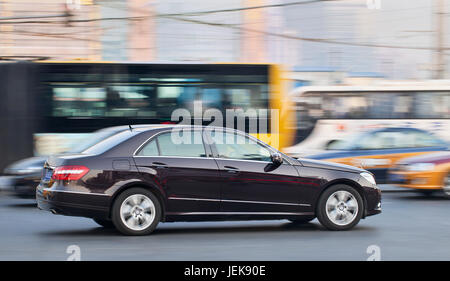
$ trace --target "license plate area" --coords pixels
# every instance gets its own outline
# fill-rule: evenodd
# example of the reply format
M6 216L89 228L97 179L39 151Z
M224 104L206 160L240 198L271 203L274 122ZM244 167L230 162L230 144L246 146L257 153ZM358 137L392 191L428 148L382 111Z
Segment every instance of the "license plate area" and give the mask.
M47 183L51 180L53 173L53 169L49 168L50 167L45 167L43 173L42 179L42 183Z

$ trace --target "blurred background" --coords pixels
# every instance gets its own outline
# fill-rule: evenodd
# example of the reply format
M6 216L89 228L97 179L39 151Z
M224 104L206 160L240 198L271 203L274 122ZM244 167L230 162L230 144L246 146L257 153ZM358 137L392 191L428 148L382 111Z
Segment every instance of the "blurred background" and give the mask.
M228 0L224 1L188 0L44 0L39 2L23 0L0 0L0 170L3 174L0 186L36 186L47 155L73 151L92 143L88 141L94 131L114 126L133 124L178 123L171 118L171 113L178 108L193 110L195 104L201 104L203 109L266 109L265 116L246 116L247 120L262 117L273 130L271 109L278 109L277 130L264 134L248 131L293 156L309 157L364 167L374 172L381 181L388 181L389 173L405 171L408 175L397 175L396 180L407 186L419 189L443 189L450 169L442 157L437 175L418 182L401 161L410 157L446 151L450 135L450 118L449 41L449 2L444 0L337 0L333 1L307 0ZM437 168L437 164L418 171L422 175Z
M191 0L187 1L167 0L45 0L40 2L21 0L6 0L0 2L1 37L1 56L26 56L47 57L53 60L174 61L217 62L247 62L282 63L294 72L323 72L328 74L312 83L341 83L345 77L354 77L358 75L390 79L417 79L444 78L448 64L445 54L448 50L448 3L444 0L423 1L419 0L339 0L329 1L235 0L219 1Z

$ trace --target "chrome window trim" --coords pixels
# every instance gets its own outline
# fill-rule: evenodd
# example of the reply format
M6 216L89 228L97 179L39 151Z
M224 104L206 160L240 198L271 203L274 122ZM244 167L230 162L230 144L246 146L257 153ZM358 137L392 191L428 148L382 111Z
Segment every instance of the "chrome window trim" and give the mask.
M216 160L224 160L241 161L263 163L273 163L269 161L248 160L228 158L212 157L208 155L205 157L198 157L176 156L161 156L163 155L151 156L137 155L141 148L151 141L155 138L164 133L170 132L174 128L167 128L155 134L150 137L139 146L133 153L132 157L167 157L172 158L176 157L180 158L201 159L212 158ZM223 127L209 127L211 129L218 129L227 132L238 134L244 137L247 137L251 139L264 147L271 152L276 153L282 153L283 159L288 160L284 164L293 165L289 158L284 157L284 154L253 136L237 130L229 128ZM207 126L205 127L193 127L193 130L198 130L202 132L202 137L204 132L208 130ZM203 144L205 148L205 153L208 154L208 151L206 151L206 146L212 147L213 144L205 143L203 139Z
M251 135L244 132L238 130L225 127L221 128L217 128L215 127L212 129L222 129L222 131L239 135L249 139L257 143L257 144L262 146L269 151L270 154L274 153L278 153L282 155L284 162L287 164L292 166L293 164L289 158L285 156L282 152L274 148L255 137ZM215 159L233 160L238 161L249 161L263 163L271 163L273 162L267 161L250 160L240 159L228 158L212 157ZM207 144L211 146L214 144ZM206 128L205 132L208 129Z
M181 158L196 159L221 160L238 161L253 162L269 164L273 162L265 161L250 160L238 159L227 158L209 157L196 157L178 156L147 156L137 155L132 157L140 157L163 158ZM286 164L287 165L291 165L288 163L283 163L282 165Z
M202 136L202 143L205 150L206 157L197 157L177 156L161 156L163 155L149 156L137 155L137 154L141 149L144 146L155 138L162 134L170 132L173 128L161 131L156 133L150 137L139 146L134 152L132 156L133 157L169 157L174 158L172 157L183 158L197 158L201 159L210 158L207 154L208 154L206 147L206 145L203 139L203 130L204 129L195 127L190 130L196 131L200 131ZM159 146L158 149L159 151Z
M137 155L132 157L136 157L141 158L141 157L156 158L179 158L196 159L206 159L211 160L214 158L208 157L196 157L180 156L149 156Z
M137 154L141 149L144 146L155 138L160 134L166 131L161 131L156 133L150 137L139 146L134 152L132 156L135 157L156 157L154 156L138 156Z

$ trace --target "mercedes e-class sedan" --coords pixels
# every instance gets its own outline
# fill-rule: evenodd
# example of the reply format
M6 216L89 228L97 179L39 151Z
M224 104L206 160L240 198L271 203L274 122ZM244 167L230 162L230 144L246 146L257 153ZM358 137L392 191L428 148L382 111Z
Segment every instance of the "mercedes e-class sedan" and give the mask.
M45 164L45 171L36 192L38 207L56 214L90 217L104 227L115 227L125 235L143 235L151 233L160 222L189 221L276 219L287 219L295 223L305 223L317 218L324 227L331 230L347 230L355 226L361 219L381 212L381 193L372 174L356 167L313 160L291 158L248 134L230 129L211 127L174 125L148 128L133 128L114 135L100 142L79 154L50 157Z

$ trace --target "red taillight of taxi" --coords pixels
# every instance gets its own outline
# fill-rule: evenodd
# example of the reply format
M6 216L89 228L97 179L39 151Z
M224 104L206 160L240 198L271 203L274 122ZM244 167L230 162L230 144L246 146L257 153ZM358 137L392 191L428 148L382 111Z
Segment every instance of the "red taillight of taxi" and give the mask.
M53 172L52 179L55 180L78 180L80 179L89 172L88 168L84 166L63 166L59 167L56 167Z

